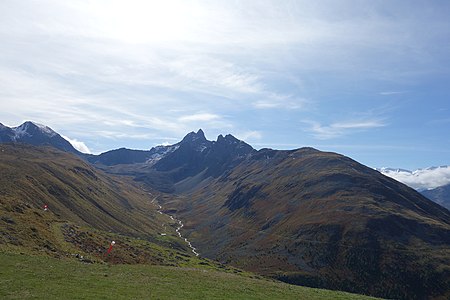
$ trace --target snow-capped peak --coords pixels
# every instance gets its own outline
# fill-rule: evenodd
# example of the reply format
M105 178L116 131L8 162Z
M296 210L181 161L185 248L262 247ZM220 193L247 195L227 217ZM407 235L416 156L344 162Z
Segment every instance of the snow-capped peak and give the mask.
M376 170L382 173L394 172L397 173L404 172L408 173L412 173L412 171L406 169L396 168L389 168L383 167L381 168L377 168Z
M25 122L21 125L17 127L12 128L13 131L15 135L15 137L13 138L17 139L26 135L32 136L33 134L33 129L37 129L42 133L49 136L50 137L57 135L57 133L47 126L37 123L29 121L28 121L26 122Z

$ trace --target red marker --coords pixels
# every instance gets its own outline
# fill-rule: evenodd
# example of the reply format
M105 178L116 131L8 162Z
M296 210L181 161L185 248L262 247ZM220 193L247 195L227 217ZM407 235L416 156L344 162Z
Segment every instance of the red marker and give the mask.
M46 203L44 206L44 211L47 211L48 209L48 205Z
M109 249L108 249L106 254L105 255L105 256L109 254L111 251L115 243L115 241L112 241L110 244Z

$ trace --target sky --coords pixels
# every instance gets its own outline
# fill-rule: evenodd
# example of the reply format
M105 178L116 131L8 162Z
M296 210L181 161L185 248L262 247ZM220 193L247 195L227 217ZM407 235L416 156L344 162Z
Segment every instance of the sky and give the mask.
M215 140L219 134L232 134L257 148L292 149L307 146L343 154L371 167L387 167L413 169L450 164L450 1L440 0L390 0L256 1L179 1L99 0L95 1L19 0L1 0L0 8L0 123L13 127L29 120L44 124L71 140L78 148L86 152L99 153L116 148L149 149L155 145L176 143L188 133L202 128L208 139Z

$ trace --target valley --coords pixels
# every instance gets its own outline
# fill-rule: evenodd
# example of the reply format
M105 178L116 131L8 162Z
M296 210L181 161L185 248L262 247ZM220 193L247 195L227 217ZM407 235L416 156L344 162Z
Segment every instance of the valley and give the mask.
M197 250L187 238L183 237L183 236L180 231L184 226L184 225L181 220L174 218L174 216L166 214L171 220L178 224L177 229L176 227L175 231L179 237L180 238L184 240L188 245L194 255L199 256L199 253L195 250ZM156 204L158 207L158 213L163 214L165 214L161 205L157 202L156 201L157 197L156 197L150 202ZM163 223L163 225L165 231L168 227L164 224ZM161 233L162 236L166 236L168 234L164 232L165 233Z
M20 253L79 260L83 263L159 265L180 268L207 269L245 276L259 276L296 285L344 291L384 298L409 299L439 299L450 295L450 212L403 184L340 154L308 148L290 150L256 149L230 135L219 136L215 142L207 140L202 131L188 133L182 141L173 145L156 147L148 151L121 149L98 155L73 154L48 144L33 146L22 143L1 144L1 229L0 250L4 253ZM104 254L111 241L117 242L109 256Z

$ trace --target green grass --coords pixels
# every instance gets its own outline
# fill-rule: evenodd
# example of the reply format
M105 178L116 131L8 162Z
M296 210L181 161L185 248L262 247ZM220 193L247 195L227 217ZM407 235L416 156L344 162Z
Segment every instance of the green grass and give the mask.
M128 265L86 264L73 260L64 260L41 256L24 255L0 252L0 299L7 299L375 299L369 297L341 292L331 291L294 286L282 283L209 270L196 268L180 268L145 265Z

